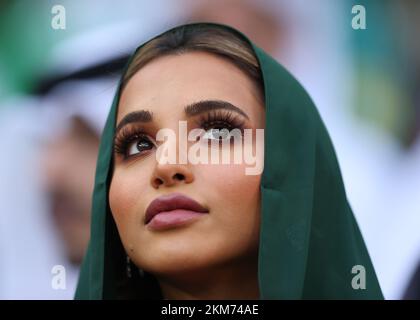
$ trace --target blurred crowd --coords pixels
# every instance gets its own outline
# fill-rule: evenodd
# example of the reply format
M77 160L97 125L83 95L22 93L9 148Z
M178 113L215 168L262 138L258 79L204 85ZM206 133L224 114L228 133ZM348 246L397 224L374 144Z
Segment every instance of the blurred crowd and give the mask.
M348 197L364 237L386 299L420 299L420 128L420 42L418 38L420 5L418 1L385 1L316 0L312 1L264 0L165 0L145 1L123 0L116 7L113 1L60 1L66 13L65 29L54 29L51 24L53 2L46 0L34 2L0 0L0 146L2 153L0 160L0 299L73 299L79 268L89 240L91 195L93 190L96 160L101 134L121 72L129 56L140 43L168 28L185 22L209 21L227 24L239 29L292 72L309 92L319 110L333 141L343 175ZM362 4L366 10L366 29L352 29L352 6ZM52 286L53 268L58 265L65 268L65 289Z

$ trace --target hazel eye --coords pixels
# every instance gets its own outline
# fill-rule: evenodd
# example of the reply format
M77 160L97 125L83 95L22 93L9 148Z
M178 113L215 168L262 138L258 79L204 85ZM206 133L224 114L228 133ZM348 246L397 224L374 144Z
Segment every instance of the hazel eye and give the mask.
M147 139L142 137L142 138L137 139L131 143L128 147L127 156L130 156L141 153L141 152L149 150L153 148L153 144Z

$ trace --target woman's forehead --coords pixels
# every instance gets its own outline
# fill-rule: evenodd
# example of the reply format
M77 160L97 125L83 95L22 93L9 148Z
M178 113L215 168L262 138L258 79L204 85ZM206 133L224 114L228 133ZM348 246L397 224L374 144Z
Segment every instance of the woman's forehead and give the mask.
M142 109L152 109L155 114L170 115L183 112L185 106L201 100L222 100L238 106L251 116L255 107L260 106L261 102L258 98L258 91L252 80L242 71L232 63L225 59L210 53L202 52L190 52L178 55L171 55L160 57L150 62L137 72L129 81L125 87L120 99L118 110L118 122L128 113Z

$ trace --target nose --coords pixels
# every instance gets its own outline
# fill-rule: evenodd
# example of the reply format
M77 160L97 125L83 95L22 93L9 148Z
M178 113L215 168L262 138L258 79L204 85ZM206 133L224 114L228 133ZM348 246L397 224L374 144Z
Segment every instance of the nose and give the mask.
M151 183L154 188L158 189L159 187L166 186L168 187L183 183L188 184L194 182L194 176L191 170L188 165L176 164L160 164L158 163L155 167L153 174L152 173Z

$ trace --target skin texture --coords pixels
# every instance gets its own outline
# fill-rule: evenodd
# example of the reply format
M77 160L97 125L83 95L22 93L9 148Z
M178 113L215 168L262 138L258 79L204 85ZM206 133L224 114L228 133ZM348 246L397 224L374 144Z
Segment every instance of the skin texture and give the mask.
M165 299L258 299L259 295L257 272L260 219L260 185L261 175L245 175L246 164L161 164L156 161L156 147L142 154L126 159L120 154L115 154L112 180L109 193L110 207L126 252L137 266L156 276ZM153 122L141 125L157 146L154 138L158 129L169 128L178 133L178 120L188 121L188 130L198 127L194 119L200 116L188 117L184 114L184 106L202 100L225 100L240 108L249 116L249 120L243 117L246 128L263 130L265 114L261 94L251 79L235 65L221 57L205 52L189 52L178 55L163 56L151 61L134 75L123 90L118 107L117 123L130 112L147 109L153 113ZM208 209L209 213L184 226L160 231L151 230L144 223L145 210L156 197L178 192L192 198Z

